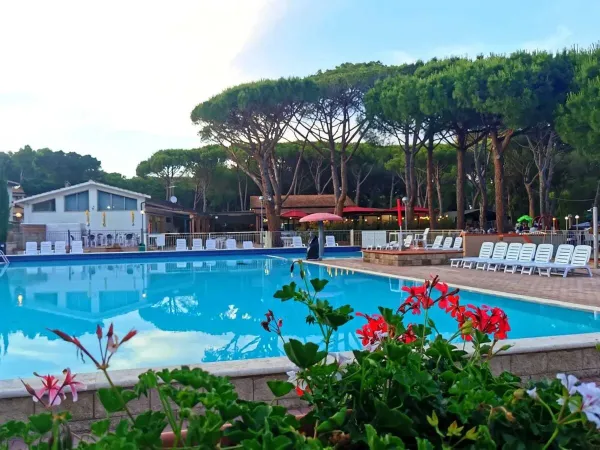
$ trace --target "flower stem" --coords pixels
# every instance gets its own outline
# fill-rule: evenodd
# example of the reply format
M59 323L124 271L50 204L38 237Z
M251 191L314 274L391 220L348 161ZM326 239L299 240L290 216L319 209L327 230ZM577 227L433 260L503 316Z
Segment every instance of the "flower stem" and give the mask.
M124 408L124 409L132 423L136 422L132 414L128 408L126 403L121 394L121 393L114 384L108 373L108 371L104 368L102 369L101 369L105 376L111 387L118 397L122 404Z

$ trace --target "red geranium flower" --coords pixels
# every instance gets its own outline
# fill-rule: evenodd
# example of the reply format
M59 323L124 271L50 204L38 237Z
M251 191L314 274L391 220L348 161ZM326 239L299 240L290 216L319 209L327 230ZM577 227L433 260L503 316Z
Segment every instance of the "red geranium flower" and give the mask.
M373 350L378 347L382 340L384 338L388 336L388 325L382 316L378 315L370 316L359 312L355 315L366 318L367 322L362 328L355 331L362 341L362 345L371 350Z
M404 334L402 334L399 338L400 341L404 343L409 344L417 340L417 336L415 334L413 330L413 324L409 324Z

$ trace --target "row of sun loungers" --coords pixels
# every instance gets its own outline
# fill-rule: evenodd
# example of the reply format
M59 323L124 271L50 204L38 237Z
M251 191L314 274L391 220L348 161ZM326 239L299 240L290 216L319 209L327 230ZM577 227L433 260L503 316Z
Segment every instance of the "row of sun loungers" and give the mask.
M26 242L25 251L25 255L48 255L67 254L67 247L65 241L54 241L54 250L52 247L52 242L48 241L42 241L39 250L37 242ZM83 254L83 241L71 241L70 253L75 254Z
M553 274L560 274L565 278L570 271L585 270L591 278L592 273L588 264L592 248L588 245L579 245L563 244L559 245L553 263L551 260L554 253L554 244L549 244L515 243L499 242L495 244L491 242L483 242L478 257L451 258L451 267L462 267L468 269L495 271L502 270L506 273L516 273L519 269L522 274L532 274L536 271L540 276L545 275L549 277Z

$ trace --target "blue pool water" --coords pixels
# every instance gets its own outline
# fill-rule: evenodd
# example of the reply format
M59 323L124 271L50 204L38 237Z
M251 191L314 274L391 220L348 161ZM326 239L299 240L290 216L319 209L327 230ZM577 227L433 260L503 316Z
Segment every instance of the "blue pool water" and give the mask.
M68 366L75 372L93 372L93 367L78 360L74 348L48 332L46 328L57 328L77 337L94 352L97 348L95 333L96 324L113 324L121 337L133 327L140 333L118 352L112 363L112 369L139 368L266 357L283 355L280 343L272 333L265 332L259 324L268 308L284 320L283 328L285 336L318 341L318 329L305 323L306 312L302 305L291 302L283 303L272 297L275 291L291 281L289 267L292 256L276 257L249 255L232 257L181 257L165 259L140 259L30 263L12 263L0 277L0 379L31 376L32 372L57 373ZM502 307L507 312L513 330L508 337L516 338L583 333L600 331L600 321L591 313L463 291L461 295L462 303L484 304ZM378 305L396 308L405 296L400 287L412 282L308 265L310 276L331 280L321 296L336 305L350 303L355 310L375 314ZM334 352L361 348L354 331L365 322L357 318L341 329L335 337ZM436 308L432 316L439 329L449 334L455 331L455 323Z

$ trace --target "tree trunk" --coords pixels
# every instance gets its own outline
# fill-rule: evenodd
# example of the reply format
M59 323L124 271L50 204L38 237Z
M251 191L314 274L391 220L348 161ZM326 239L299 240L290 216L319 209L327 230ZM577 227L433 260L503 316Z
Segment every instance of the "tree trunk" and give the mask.
M480 227L482 230L486 230L487 224L487 215L488 205L487 192L482 192L482 194L480 198Z
M442 193L440 176L438 172L436 170L435 185L437 193L438 201L439 216L441 217L443 214L443 198Z
M426 172L427 179L426 183L427 201L429 220L429 226L432 230L436 228L437 223L436 216L434 210L434 203L433 196L434 198L433 173L433 153L434 149L433 136L430 136L427 148L427 174Z
M504 233L505 206L504 199L504 153L509 143L513 133L513 130L508 130L503 138L499 138L497 130L492 130L490 134L494 159L494 178L496 217L496 228L498 233Z
M392 178L390 186L389 205L390 210L392 207L393 209L393 197L395 184L395 174L396 173L392 172Z
M334 214L339 216L343 216L343 211L345 203L347 196L347 164L345 159L342 154L340 158L340 174L341 184L338 195L336 198L336 204Z
M464 190L465 182L465 167L464 162L466 150L462 145L457 148L457 173L456 188L457 210L457 221L456 228L462 230L465 228L465 217L464 213L465 209L465 194Z
M203 206L202 211L204 213L206 213L207 207L207 186L203 186L202 189Z
M535 218L536 217L535 212L535 198L532 187L533 182L525 182L524 184L528 198L528 215L533 218Z
M361 182L362 170L362 166L358 169L358 173L356 175L356 188L354 202L357 205L359 205L360 191Z

